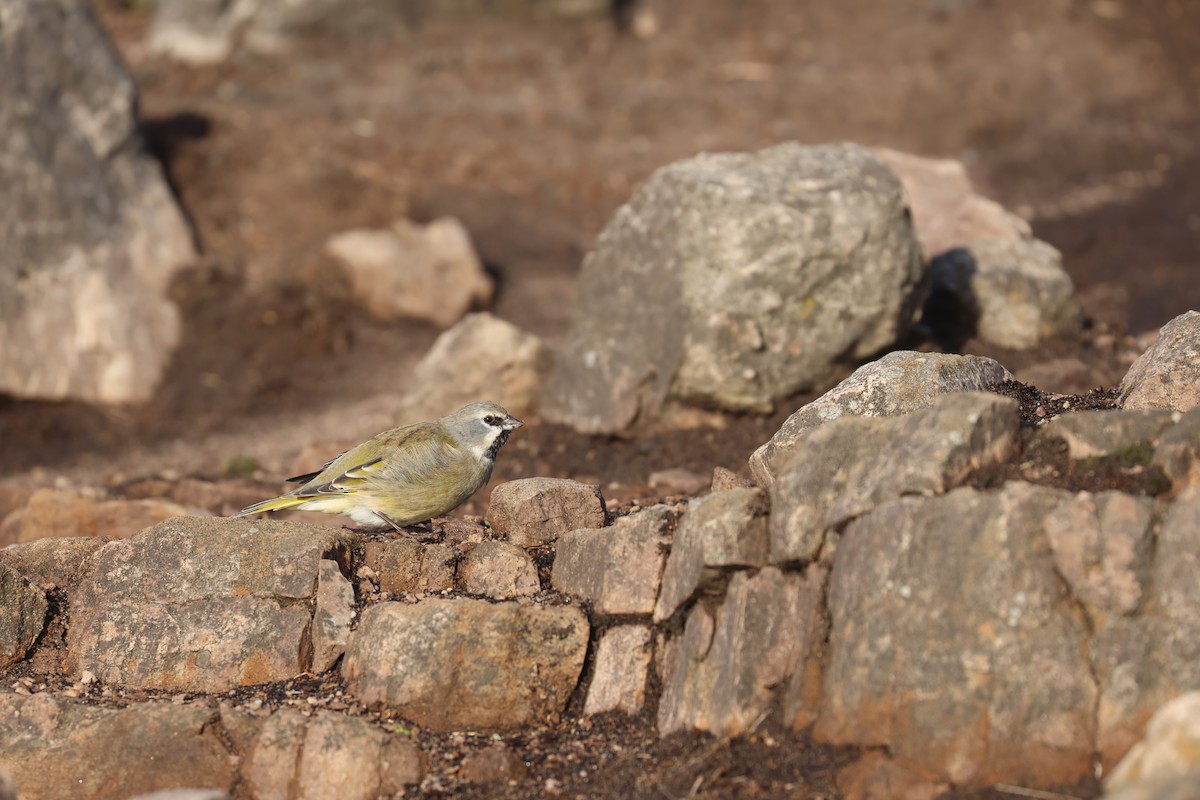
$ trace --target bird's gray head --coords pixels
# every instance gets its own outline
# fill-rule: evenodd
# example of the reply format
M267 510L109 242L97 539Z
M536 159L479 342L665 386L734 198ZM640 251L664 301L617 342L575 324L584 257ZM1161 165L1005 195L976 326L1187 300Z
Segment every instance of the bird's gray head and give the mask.
M481 401L470 404L443 418L442 422L460 443L472 449L478 457L493 460L512 432L524 423L508 413L503 407L492 401Z

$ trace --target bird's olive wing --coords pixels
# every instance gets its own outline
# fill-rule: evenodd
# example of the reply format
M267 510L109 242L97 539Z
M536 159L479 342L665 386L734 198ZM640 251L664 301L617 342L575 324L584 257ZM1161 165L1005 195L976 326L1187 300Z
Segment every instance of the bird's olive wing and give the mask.
M323 471L314 475L311 483L292 493L299 496L339 494L352 494L371 482L379 480L419 484L430 478L435 471L442 467L454 452L453 442L442 427L434 423L422 423L388 431L351 450L329 463Z

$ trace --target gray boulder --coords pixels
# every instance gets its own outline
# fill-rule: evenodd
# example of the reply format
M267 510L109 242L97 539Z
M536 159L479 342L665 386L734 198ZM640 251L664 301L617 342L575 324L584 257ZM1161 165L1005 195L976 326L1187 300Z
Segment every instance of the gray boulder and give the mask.
M811 147L790 143L753 153L703 155L660 168L610 220L581 269L576 318L542 395L545 416L588 433L613 433L659 417L671 402L754 412L769 410L778 399L825 382L846 366L889 345L905 334L922 300L923 261L899 182L868 150L851 144Z
M1014 379L1012 374L996 361L985 357L903 351L896 351L861 367L834 388L792 414L771 439L752 454L749 464L752 474L761 485L770 489L774 462L796 446L797 441L812 429L843 416L890 417L911 413L928 407L945 394L969 391L989 391L1005 381Z
M958 485L972 470L1006 460L1014 449L1020 421L1016 402L996 395L972 392L945 395L929 408L898 418L843 417L810 432L787 457L775 462L771 480L770 559L772 563L815 560L828 532L885 502L907 494L940 494Z
M147 156L137 128L136 89L83 0L0 0L4 29L0 53L0 141L4 141L4 158L0 159L0 315L0 392L25 397L111 403L143 401L152 395L179 336L179 315L166 293L173 274L196 256L191 233L156 163Z

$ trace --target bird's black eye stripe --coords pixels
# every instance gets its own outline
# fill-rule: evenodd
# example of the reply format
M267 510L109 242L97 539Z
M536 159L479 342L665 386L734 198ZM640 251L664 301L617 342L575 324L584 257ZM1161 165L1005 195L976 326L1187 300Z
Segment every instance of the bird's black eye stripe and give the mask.
M497 425L500 423L500 419L497 416L489 414L483 418L484 422L489 425Z

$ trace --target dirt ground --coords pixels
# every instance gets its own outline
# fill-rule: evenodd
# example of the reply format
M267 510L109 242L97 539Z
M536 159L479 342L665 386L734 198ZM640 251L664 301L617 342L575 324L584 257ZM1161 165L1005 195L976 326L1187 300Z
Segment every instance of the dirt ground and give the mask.
M413 29L382 30L361 39L305 40L281 56L240 55L217 67L193 68L147 57L144 44L149 17L142 3L94 0L97 11L138 81L145 132L196 230L204 255L172 288L185 320L184 340L156 398L144 407L107 409L0 399L0 475L114 486L151 475L217 477L237 458L253 458L266 480L293 473L297 455L313 445L354 443L382 429L437 331L420 323L382 325L363 318L322 246L330 235L352 228L452 215L464 221L499 288L492 312L553 342L566 332L579 262L609 216L654 168L701 151L750 150L791 139L812 143L846 140L964 161L981 190L1031 221L1035 233L1060 249L1089 319L1084 333L1025 352L1004 352L968 340L961 350L995 356L1021 377L1054 360L1075 359L1081 364L1069 382L1042 390L1072 392L1114 385L1142 342L1132 337L1200 304L1200 4L1184 0L863 0L852 3L711 0L659 5L661 32L646 40L618 33L607 19L432 18ZM629 741L628 754L604 759L596 796L835 796L830 772L845 756L808 747L795 735L769 729L731 745L696 737L656 742L648 718L614 726L603 743ZM745 472L746 459L805 398L797 397L766 418L730 418L724 428L631 441L584 437L534 419L501 454L493 482L536 474L598 481L614 501L657 497L646 481L655 470L682 467L705 475L718 465ZM588 791L567 766L553 772L576 792ZM659 788L646 778L646 763L654 763ZM481 512L485 496L465 510Z

